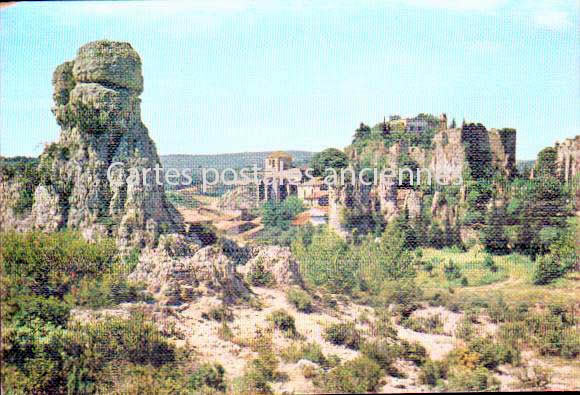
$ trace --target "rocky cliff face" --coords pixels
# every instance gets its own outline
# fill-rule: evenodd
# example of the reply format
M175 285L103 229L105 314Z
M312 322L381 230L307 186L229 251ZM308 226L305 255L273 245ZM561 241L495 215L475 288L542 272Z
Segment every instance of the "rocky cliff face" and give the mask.
M398 173L401 161L410 159L420 168L430 170L433 185L436 176L450 185L463 178L468 170L473 178L486 177L492 174L501 174L509 179L515 172L516 131L512 129L495 129L487 130L482 124L466 124L462 128L440 129L433 137L430 148L411 146L406 142L396 142L387 148L381 139L371 139L359 150L354 146L347 147L345 151L350 161L361 167L388 167ZM388 222L406 208L411 217L417 216L423 210L425 194L419 189L410 189L400 188L395 184L380 183L367 193L375 198L376 204L363 204L358 207L380 211ZM343 188L333 191L333 199L330 199L329 222L332 228L340 229L339 214L346 201L363 201L368 199L363 190L354 187L353 194ZM429 203L432 215L440 221L447 220L454 223L458 207L452 207L440 199L433 199L433 203ZM465 199L465 189L461 188L460 198ZM422 185L425 181L426 173L422 173ZM568 151L563 149L562 157L566 156Z
M183 226L178 214L166 200L163 186L157 184L154 172L144 169L152 169L160 163L155 146L141 120L139 95L144 91L140 57L129 43L102 41L87 43L79 49L76 58L57 67L53 74L54 104L52 110L61 129L60 140L47 146L41 156L38 168L40 183L34 192L34 203L28 217L18 219L5 207L0 212L5 228L32 228L53 231L64 227L81 230L88 239L105 235L115 237L120 247L155 246L161 233L183 232ZM112 164L116 164L109 180L106 173ZM3 185L3 194L9 194L12 187ZM133 174L139 176L128 179Z
M565 139L562 143L556 143L557 159L557 173L560 178L567 182L572 181L576 176L580 174L580 134L574 138Z

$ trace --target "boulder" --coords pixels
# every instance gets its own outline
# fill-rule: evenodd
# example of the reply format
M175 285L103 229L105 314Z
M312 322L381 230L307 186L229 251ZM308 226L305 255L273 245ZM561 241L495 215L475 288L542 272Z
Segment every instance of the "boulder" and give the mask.
M170 255L162 248L145 250L140 259L135 269L129 276L130 280L143 283L159 303L169 305L175 305L193 300L200 296L221 296L227 303L249 294L240 277L236 272L234 263L216 246L208 246L198 250L195 254L188 256L175 257Z
M294 285L303 286L303 281L300 273L298 264L288 247L272 246L256 247L252 254L253 257L244 265L240 268L240 272L245 275L252 270L258 264L267 272L271 274L276 286L290 286Z

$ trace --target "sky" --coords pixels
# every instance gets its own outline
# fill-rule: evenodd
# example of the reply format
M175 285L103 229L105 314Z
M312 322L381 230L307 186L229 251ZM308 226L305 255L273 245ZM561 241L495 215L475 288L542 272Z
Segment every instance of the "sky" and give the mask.
M508 0L419 0L299 1L204 0L189 2L66 2L22 3L0 8L0 155L40 155L45 144L58 139L59 129L52 114L52 71L62 62L73 59L78 48L89 41L104 39L130 42L142 58L145 88L142 97L142 118L160 154L196 154L280 150L321 150L328 147L345 148L360 122L373 125L392 114L411 116L424 112L437 115L445 111L450 119L480 122L490 128L512 127L517 129L517 159L534 159L540 149L580 133L580 99L579 4L577 0L548 1Z

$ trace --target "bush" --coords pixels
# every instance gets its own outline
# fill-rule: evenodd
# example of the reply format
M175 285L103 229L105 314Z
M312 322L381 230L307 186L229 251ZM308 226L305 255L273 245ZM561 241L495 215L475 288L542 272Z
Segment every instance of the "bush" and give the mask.
M64 299L73 305L94 308L99 308L117 305L121 303L141 301L149 301L153 298L141 292L141 287L127 282L126 275L118 270L111 270L95 278L90 278L86 277L80 280L79 284L71 287L70 292L65 295Z
M318 233L313 236L311 243L307 245L299 240L292 245L292 251L301 265L301 271L307 280L313 285L317 287L324 287L331 292L336 293L349 293L355 288L358 282L358 262L353 255L352 251L347 243L336 234L327 229L322 232Z
M477 331L470 319L463 318L456 327L455 332L455 336L460 339L466 340L470 340L477 332Z
M422 345L417 342L410 343L404 340L402 343L403 350L402 348L402 358L409 361L413 362L415 365L420 366L425 362L427 358L427 354L426 350Z
M15 282L39 295L62 297L74 285L78 284L83 277L96 277L110 268L117 251L113 240L103 240L97 243L90 243L84 240L80 234L66 231L49 234L38 232L21 233L11 232L0 233L0 262L2 262L3 275L15 278Z
M45 298L35 295L19 295L4 302L2 307L3 313L2 321L5 326L9 321L12 326L26 326L31 325L33 321L48 323L62 327L66 326L69 318L70 307L71 306L54 297Z
M221 364L217 364L204 363L190 376L190 386L194 389L199 390L205 387L212 388L219 391L226 391L226 384L224 378L225 371Z
M301 200L295 196L291 196L279 203L268 202L263 205L262 210L262 222L266 228L276 228L286 230L290 227L290 221L297 215L304 210L304 208Z
M273 324L275 328L283 331L289 336L296 336L297 332L296 330L294 317L293 317L284 310L280 309L275 311L268 315L267 320Z
M484 258L483 264L484 266L485 267L491 270L494 266L495 268L495 264L491 255L487 254Z
M354 323L335 323L326 328L324 332L324 339L329 342L336 345L343 345L349 348L353 349L358 350L361 344L362 339L360 333L356 328Z
M546 330L543 334L538 337L538 349L541 354L546 355L553 355L560 356L571 359L577 358L580 354L580 331L573 328L570 329L556 328Z
M519 352L513 348L503 344L495 343L491 338L485 337L480 337L469 342L468 349L471 352L477 353L479 356L478 360L480 365L488 369L494 369L499 365L503 363L514 363L519 361Z
M445 276L448 281L452 281L461 278L461 272L458 266L456 265L454 261L450 259L448 262L448 264L444 266L444 272Z
M275 284L274 276L270 272L266 270L262 261L258 260L252 264L246 276L249 283L254 286L271 286Z
M443 322L440 315L438 314L427 317L416 317L418 318L406 317L401 320L401 325L407 328L417 332L427 333L434 334L444 334Z
M84 325L76 323L65 329L55 327L51 324L35 320L28 326L4 327L2 336L4 348L3 359L4 367L10 366L11 376L11 388L19 388L24 392L44 393L67 392L67 388L72 392L80 392L79 388L92 389L102 380L103 376L110 367L126 364L161 366L175 361L175 348L163 338L161 334L152 323L146 322L141 314L134 314L128 320L113 318ZM23 377L18 384L12 381L15 377Z
M375 341L363 343L360 349L361 353L378 364L381 368L387 371L393 370L392 364L394 363L399 356L400 352L399 348L385 340L375 340Z
M136 312L128 320L114 318L88 325L77 324L63 339L66 343L68 338L69 346L64 348L76 352L78 346L82 346L84 355L90 358L95 355L101 362L119 360L128 361L137 364L150 364L154 366L160 366L175 360L175 347L166 341L153 323L147 322L142 314Z
M419 308L419 302L423 295L421 288L412 280L401 280L403 281L390 282L385 284L385 289L382 295L386 304L392 303L397 305L396 312L400 313L402 317L407 317L411 315L411 313Z
M302 359L305 359L318 364L323 367L328 367L328 362L327 358L323 354L321 346L318 344L313 342L311 343L305 343L293 344L286 348L282 350L280 354L282 359L286 362L290 362L295 363Z
M288 302L295 306L297 310L303 312L308 313L312 312L312 299L309 294L304 291L297 289L292 289L287 292L286 296L288 301Z
M448 366L445 362L428 360L421 368L419 375L419 382L426 385L433 386L438 385L441 380L447 379L448 370Z
M268 388L267 382L275 380L278 376L277 368L279 363L277 359L270 348L270 349L261 350L258 357L251 361L249 370L246 374L252 384L252 387L257 389L262 388Z
M556 257L552 255L547 255L538 258L538 261L535 268L533 278L533 283L537 285L544 285L548 284L552 282L556 279L562 276L565 272L563 267L559 263Z
M485 367L479 367L474 370L462 369L453 370L449 377L449 389L452 391L498 391L500 387L500 383Z
M224 305L220 305L212 308L206 313L202 313L202 318L206 319L210 319L219 322L233 321L234 317L232 311Z
M321 382L315 381L315 384L321 385L325 391L330 392L362 393L373 392L376 388L382 375L380 366L372 360L364 356L360 356L334 368L322 376Z

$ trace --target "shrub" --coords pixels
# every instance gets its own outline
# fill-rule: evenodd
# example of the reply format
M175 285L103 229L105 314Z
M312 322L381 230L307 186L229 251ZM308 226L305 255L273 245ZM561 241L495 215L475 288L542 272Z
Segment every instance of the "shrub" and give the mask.
M445 276L448 281L452 281L461 278L461 272L458 266L456 265L454 261L450 259L448 262L448 264L444 266L444 272Z
M140 287L127 281L126 275L118 270L111 270L95 278L90 278L86 277L80 280L79 284L72 286L69 293L65 295L65 300L74 305L93 308L98 308L116 305L120 303L143 301L150 301L151 297L143 293Z
M455 336L460 339L467 340L471 339L477 332L475 327L473 325L472 321L464 317L457 325L455 331Z
M324 336L325 340L333 344L338 345L343 345L349 348L357 350L360 346L362 340L359 332L356 328L354 323L336 323L331 325L325 329Z
M246 366L246 370L243 376L234 382L234 393L272 393L269 382L278 378L279 374L277 370L279 362L272 350L272 338L271 333L263 331L259 329L254 340L251 342L252 350L258 352L258 357L249 362Z
M559 263L556 257L552 255L548 255L539 257L534 272L533 279L533 283L537 285L544 285L548 284L552 282L556 279L562 276L565 272L563 268Z
M290 289L286 295L288 302L295 306L297 310L303 312L308 313L312 312L312 299L309 294L304 291L297 289Z
M407 328L417 332L427 333L434 334L443 334L444 332L443 323L439 314L426 317L416 317L418 318L407 317L401 320L401 325Z
M271 286L275 284L274 276L270 272L266 270L262 261L257 259L250 267L246 277L249 283L254 286Z
M2 335L4 348L3 359L5 366L10 366L11 380L21 376L20 382L11 384L10 388L19 388L26 393L49 393L74 392L93 392L95 385L100 382L110 366L117 366L125 364L161 366L175 361L175 347L165 340L153 324L146 322L141 314L134 314L129 319L113 318L84 325L77 323L69 326L66 330L38 320L31 322L29 326L3 327Z
M389 311L381 308L375 310L375 320L369 323L370 330L370 334L375 337L379 337L387 339L389 338L395 341L398 337L397 332L393 325L391 321L391 316Z
M393 369L392 365L399 356L400 350L395 345L391 344L386 340L375 340L375 341L363 343L360 349L361 353L378 364L381 368L388 371Z
M19 295L3 302L3 316L2 318L3 324L9 323L14 326L24 326L29 325L34 321L48 323L52 324L56 326L64 327L69 320L70 305L64 303L58 299L53 297L45 298L35 295Z
M325 391L330 392L362 393L373 392L377 386L382 375L380 366L372 360L364 356L360 356L334 368L322 376L321 382L314 381L323 387Z
M513 363L519 360L519 352L515 349L503 344L495 343L490 337L480 337L469 342L468 346L468 350L479 355L478 360L480 365L488 369L494 369L499 365L503 363Z
M448 370L448 366L445 362L428 360L421 368L419 375L419 383L427 385L434 386L440 383L440 380L447 379Z
M287 362L295 363L302 359L305 359L324 367L328 367L328 362L327 358L323 355L322 349L320 345L314 342L310 343L302 343L296 344L294 343L288 347L282 350L280 354L282 359Z
M222 321L222 324L217 333L219 338L225 341L231 341L234 337L233 333L230 327L228 326L226 321Z
M294 317L293 317L284 310L280 309L275 311L268 315L267 320L273 324L275 328L283 331L289 336L294 336L297 334Z
M48 234L40 232L19 233L13 232L0 233L0 262L2 262L3 275L17 278L22 285L38 295L62 297L72 286L78 284L83 277L96 277L110 268L117 251L113 240L105 240L95 243L90 243L84 240L80 234L72 232L60 232Z
M207 387L220 391L226 391L226 384L224 378L225 371L221 364L217 364L204 363L190 376L190 386L194 389L198 390Z
M580 332L576 329L550 328L538 336L538 349L541 354L546 355L558 355L566 358L573 359L580 355Z
M301 264L301 270L308 281L313 285L319 287L324 287L331 292L338 293L349 293L355 288L357 284L359 264L350 247L341 237L329 230L325 230L314 235L310 244L306 245L299 240L292 245L292 251Z
M484 367L479 367L474 370L469 370L464 368L452 370L452 372L449 376L449 389L452 391L498 391L500 387L499 381Z
M135 312L128 320L113 318L87 325L78 324L62 339L70 345L63 348L73 351L73 356L79 346L84 349L83 353L85 357L102 359L103 361L123 360L138 364L150 364L154 366L160 366L175 360L175 348L163 338L161 334L152 323L146 321L143 315Z
M495 268L495 264L491 255L487 254L486 254L484 258L483 264L484 266L485 267L491 270L494 266Z
M491 303L488 309L488 314L493 323L499 323L504 322L507 318L511 316L510 314L508 305L505 302L502 296L499 296Z
M218 322L233 321L234 317L232 311L224 305L220 305L212 308L207 312L202 314L202 318L206 319L210 319Z
M385 304L393 303L397 305L396 312L400 313L403 317L407 317L411 315L411 313L420 307L418 303L423 295L421 288L417 286L413 280L403 280L401 281L385 283L385 290L382 295L385 301Z
M402 357L406 360L412 361L415 365L420 366L426 361L427 355L426 349L422 345L417 342L410 343L406 341L402 341Z

